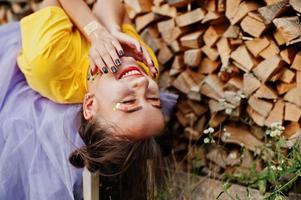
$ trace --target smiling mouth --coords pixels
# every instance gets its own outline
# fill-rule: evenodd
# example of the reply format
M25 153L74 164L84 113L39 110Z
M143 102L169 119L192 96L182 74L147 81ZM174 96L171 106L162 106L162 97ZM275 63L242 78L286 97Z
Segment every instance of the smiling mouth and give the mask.
M127 68L123 71L122 72L118 78L119 79L128 78L126 77L140 76L144 76L140 69L138 67L134 66L131 66Z

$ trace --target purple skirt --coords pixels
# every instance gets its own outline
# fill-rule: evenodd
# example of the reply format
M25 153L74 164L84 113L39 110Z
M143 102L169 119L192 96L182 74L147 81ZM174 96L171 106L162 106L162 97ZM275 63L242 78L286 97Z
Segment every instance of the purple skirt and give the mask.
M82 140L77 132L78 122L77 115L80 109L80 105L64 105L56 104L49 100L41 96L27 85L26 80L16 64L16 58L21 46L21 39L19 27L19 23L12 23L0 27L0 199L13 200L21 199L24 200L30 199L35 200L57 200L82 199L82 170L74 168L68 161L68 156L74 149L83 145ZM169 93L161 93L163 112L167 117L177 100L177 96Z

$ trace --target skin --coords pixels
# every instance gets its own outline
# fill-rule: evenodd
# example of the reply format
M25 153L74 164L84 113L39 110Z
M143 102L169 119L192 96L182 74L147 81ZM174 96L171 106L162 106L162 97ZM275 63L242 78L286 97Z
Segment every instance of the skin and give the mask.
M116 124L120 129L119 134L124 134L129 137L135 139L139 139L149 137L161 133L164 127L164 118L161 109L159 94L159 89L157 83L143 71L142 76L130 76L122 79L118 79L123 70L131 66L136 66L139 68L134 58L130 57L121 57L122 64L119 68L118 73L112 74L101 74L95 77L95 79L88 81L88 91L85 99L83 103L83 111L84 117L88 120L104 119L112 124Z

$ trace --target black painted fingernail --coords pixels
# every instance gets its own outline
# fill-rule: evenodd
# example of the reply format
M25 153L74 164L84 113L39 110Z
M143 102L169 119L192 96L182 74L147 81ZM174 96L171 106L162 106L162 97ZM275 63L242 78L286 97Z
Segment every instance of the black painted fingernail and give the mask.
M155 66L153 59L152 61L152 65Z
M116 59L115 62L116 67L117 66L121 65L121 63L120 59Z
M111 71L114 73L118 72L117 71L116 67L114 65L112 68L111 66Z
M143 53L143 49L140 45L140 52Z
M103 67L102 70L106 75L108 73L108 69L105 67Z
M121 50L118 52L119 56L123 56L124 55L124 51L122 50Z

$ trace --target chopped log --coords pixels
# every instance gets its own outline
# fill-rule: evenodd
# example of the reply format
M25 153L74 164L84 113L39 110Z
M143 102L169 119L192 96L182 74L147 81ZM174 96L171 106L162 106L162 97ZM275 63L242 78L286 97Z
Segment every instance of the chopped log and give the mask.
M184 29L178 28L180 27L174 27L176 28L172 28L172 29L161 33L163 40L168 44L172 43L172 42L177 40L177 38L178 38L185 32L187 31Z
M254 95L249 98L248 103L252 108L253 109L257 112L264 117L267 117L269 114L273 106L273 104L264 100L263 100L256 98Z
M238 22L244 18L249 12L256 10L260 7L259 6L257 3L249 1L243 1L243 2L238 5L240 6L235 6L235 5L232 7L236 7L236 10L234 11L229 11L230 14L230 12L233 14L227 18L229 19L229 20L232 25L236 24ZM231 3L231 1L227 1L227 8L229 3L230 5Z
M203 36L203 39L205 44L210 47L214 45L220 37L221 37L225 30L225 27L221 26L210 26L206 31Z
M184 61L183 56L179 55L177 55L177 57L176 55L172 64L172 66L169 72L169 75L172 76L173 76L177 75L183 71L184 67Z
M211 75L206 76L204 80L204 83L208 84L211 88L214 91L221 97L223 97L223 91L224 83L216 76L218 75L209 74Z
M180 38L181 45L184 47L193 48L200 48L200 46L202 43L201 37L203 33L203 31L201 30L197 31L196 31L192 33L185 35Z
M157 14L170 17L175 18L177 15L177 9L174 7L169 6L168 4L165 4L161 6L154 6L152 7L152 11Z
M260 53L261 52L270 45L270 43L268 39L264 37L265 38L256 38L252 40L247 41L245 42L246 46L251 53L256 57L258 57Z
M287 68L284 68L283 70L282 77L281 75L280 80L286 83L290 83L294 80L295 76L295 73L291 70Z
M243 84L243 78L241 77L236 76L238 77L233 77L225 84L224 89L224 90L233 91L237 91L242 90L244 82Z
M241 27L243 31L249 34L254 37L260 37L263 32L265 31L266 27L262 20L259 16L258 14L253 13L249 13L242 21L240 24Z
M301 71L301 51L297 53L295 57L291 66L291 68L296 70Z
M290 90L285 94L284 99L285 100L291 103L293 103L299 106L300 108L301 106L301 88L298 88L296 87Z
M210 24L220 24L223 20L224 22L224 16L222 14L215 12L209 11L205 16L203 20L202 21L203 24L207 22L210 22Z
M157 16L153 13L150 12L150 13L140 16L138 16L135 20L136 28L139 33L140 31L151 23L155 21L157 18Z
M300 88L301 88L301 71L297 71L296 74L297 74L296 77L296 82L297 86L295 87Z
M181 47L179 42L177 41L179 40L176 40L172 41L169 45L169 46L173 52L174 53L181 53L179 52L183 51L183 48Z
M201 58L202 54L201 49L191 49L184 52L184 63L189 66L192 67L197 67L201 62Z
M181 7L185 6L190 3L191 3L191 0L167 0L167 3L171 6L177 7Z
M265 136L266 135L264 130L260 127L256 125L254 125L250 127L250 130L251 132L257 139L262 140Z
M247 106L247 109L246 110L248 114L255 123L259 126L264 126L265 122L265 117L264 117L254 110L254 108L253 110L251 106Z
M161 34L167 31L169 31L174 28L175 28L176 24L175 26L175 21L174 19L170 19L168 20L162 21L158 23L157 24L158 29Z
M229 61L230 57L231 49L229 45L228 40L225 38L221 38L217 43L217 45L216 43L218 53L220 57L222 63L222 67L228 67L229 65Z
M280 122L281 124L283 123L284 115L284 107L285 105L283 101L282 100L278 100L275 104L274 107L267 118L265 122L265 125L269 127L274 123L276 122Z
M301 108L298 106L294 104L290 103L285 103L285 115L284 119L288 121L298 122L300 120L301 114Z
M298 12L301 13L301 1L299 0L290 0L289 3L293 8L294 9Z
M261 51L259 55L263 58L266 59L267 59L276 55L280 53L280 49L279 48L273 40L270 40L270 45L262 51Z
M181 15L176 17L175 20L176 20L177 26L182 27L190 25L200 21L205 17L205 12L200 8L198 8L194 10Z
M215 61L219 56L219 55L216 49L209 47L205 45L205 46L202 47L202 52L207 55L207 56L210 60Z
M291 83L289 84L281 82L277 84L277 92L279 95L283 95L284 94L288 91L296 87L296 83Z
M244 45L241 45L235 50L231 53L231 58L235 61L236 61L238 65L236 66L238 67L242 70L246 72L247 72L251 71L255 64L251 56Z
M234 39L239 37L239 36L241 32L239 27L235 25L230 25L225 32L224 31L223 37L228 38L234 38Z
M218 93L212 90L212 89L208 84L204 83L204 85L203 83L200 89L201 94L202 94L208 97L216 100L219 101L221 97Z
M209 125L214 128L218 127L218 126L226 120L228 116L224 114L219 113L216 113L212 114L210 119L209 121Z
M298 16L294 17L287 17L277 18L273 20L273 22L286 42L287 45L289 45L291 41L295 39L300 37L301 33L301 26L300 21Z
M258 89L254 95L255 97L265 99L270 99L274 100L278 98L278 97L275 91L274 91L270 88L267 86L263 84L262 84L259 89Z
M241 0L227 0L226 3L226 9L225 16L231 21L230 19L233 19L241 2Z
M293 61L296 54L295 50L291 48L289 48L282 50L280 53L280 55L283 61L284 61L288 64L292 64Z
M259 152L260 147L264 146L263 145L263 143L255 137L247 130L246 130L243 128L237 128L233 126L227 125L226 125L222 134L222 136L221 138L223 142L228 143L234 143L245 147L250 150L254 152Z
M199 119L195 124L194 129L200 132L201 133L202 133L205 127L206 119L206 118L207 117L203 116L200 118Z
M269 81L267 80L282 66L282 62L280 57L278 56L273 56L259 63L253 70L254 74L263 82Z
M200 67L199 72L203 74L209 74L213 73L219 68L220 64L220 62L218 61L214 61L206 57L203 59L202 59Z
M253 74L249 73L245 73L243 79L243 90L246 95L249 96L261 86L261 83L260 82Z
M159 63L164 64L168 62L173 56L173 54L169 48L165 45L159 50L158 57L157 55Z
M280 31L276 29L276 30L273 35L274 37L274 38L279 46L286 44L286 42L282 35L281 35Z
M288 4L288 0L282 0L273 4L263 7L259 8L258 11L263 19L265 24L270 24L273 20L273 19L277 17L281 14L286 10Z
M225 109L225 107L219 102L213 99L210 99L208 105L209 103L209 108L211 113L216 113Z
M150 1L146 0L124 0L127 6L129 6L134 13L135 11L135 15L143 13L149 12L151 11L152 3Z
M188 103L188 104L196 115L198 116L202 116L204 114L208 111L208 108L204 105L203 105L198 102L189 100L187 103Z
M293 122L289 123L286 127L285 125L285 129L283 133L283 136L286 136L284 137L288 139L290 138L294 135L301 130L301 127L299 123L295 122Z
M186 94L188 93L190 89L194 86L196 86L201 82L203 78L202 77L204 76L197 74L196 78L193 77L195 72L192 72L192 71L188 69L186 70L180 74L172 84L172 85L180 91ZM195 80L196 79L198 80Z
M216 148L213 149L209 151L209 152L206 156L206 158L212 162L213 162L219 166L223 168L226 168L226 163L227 155L228 155L226 151L224 149L216 147Z

